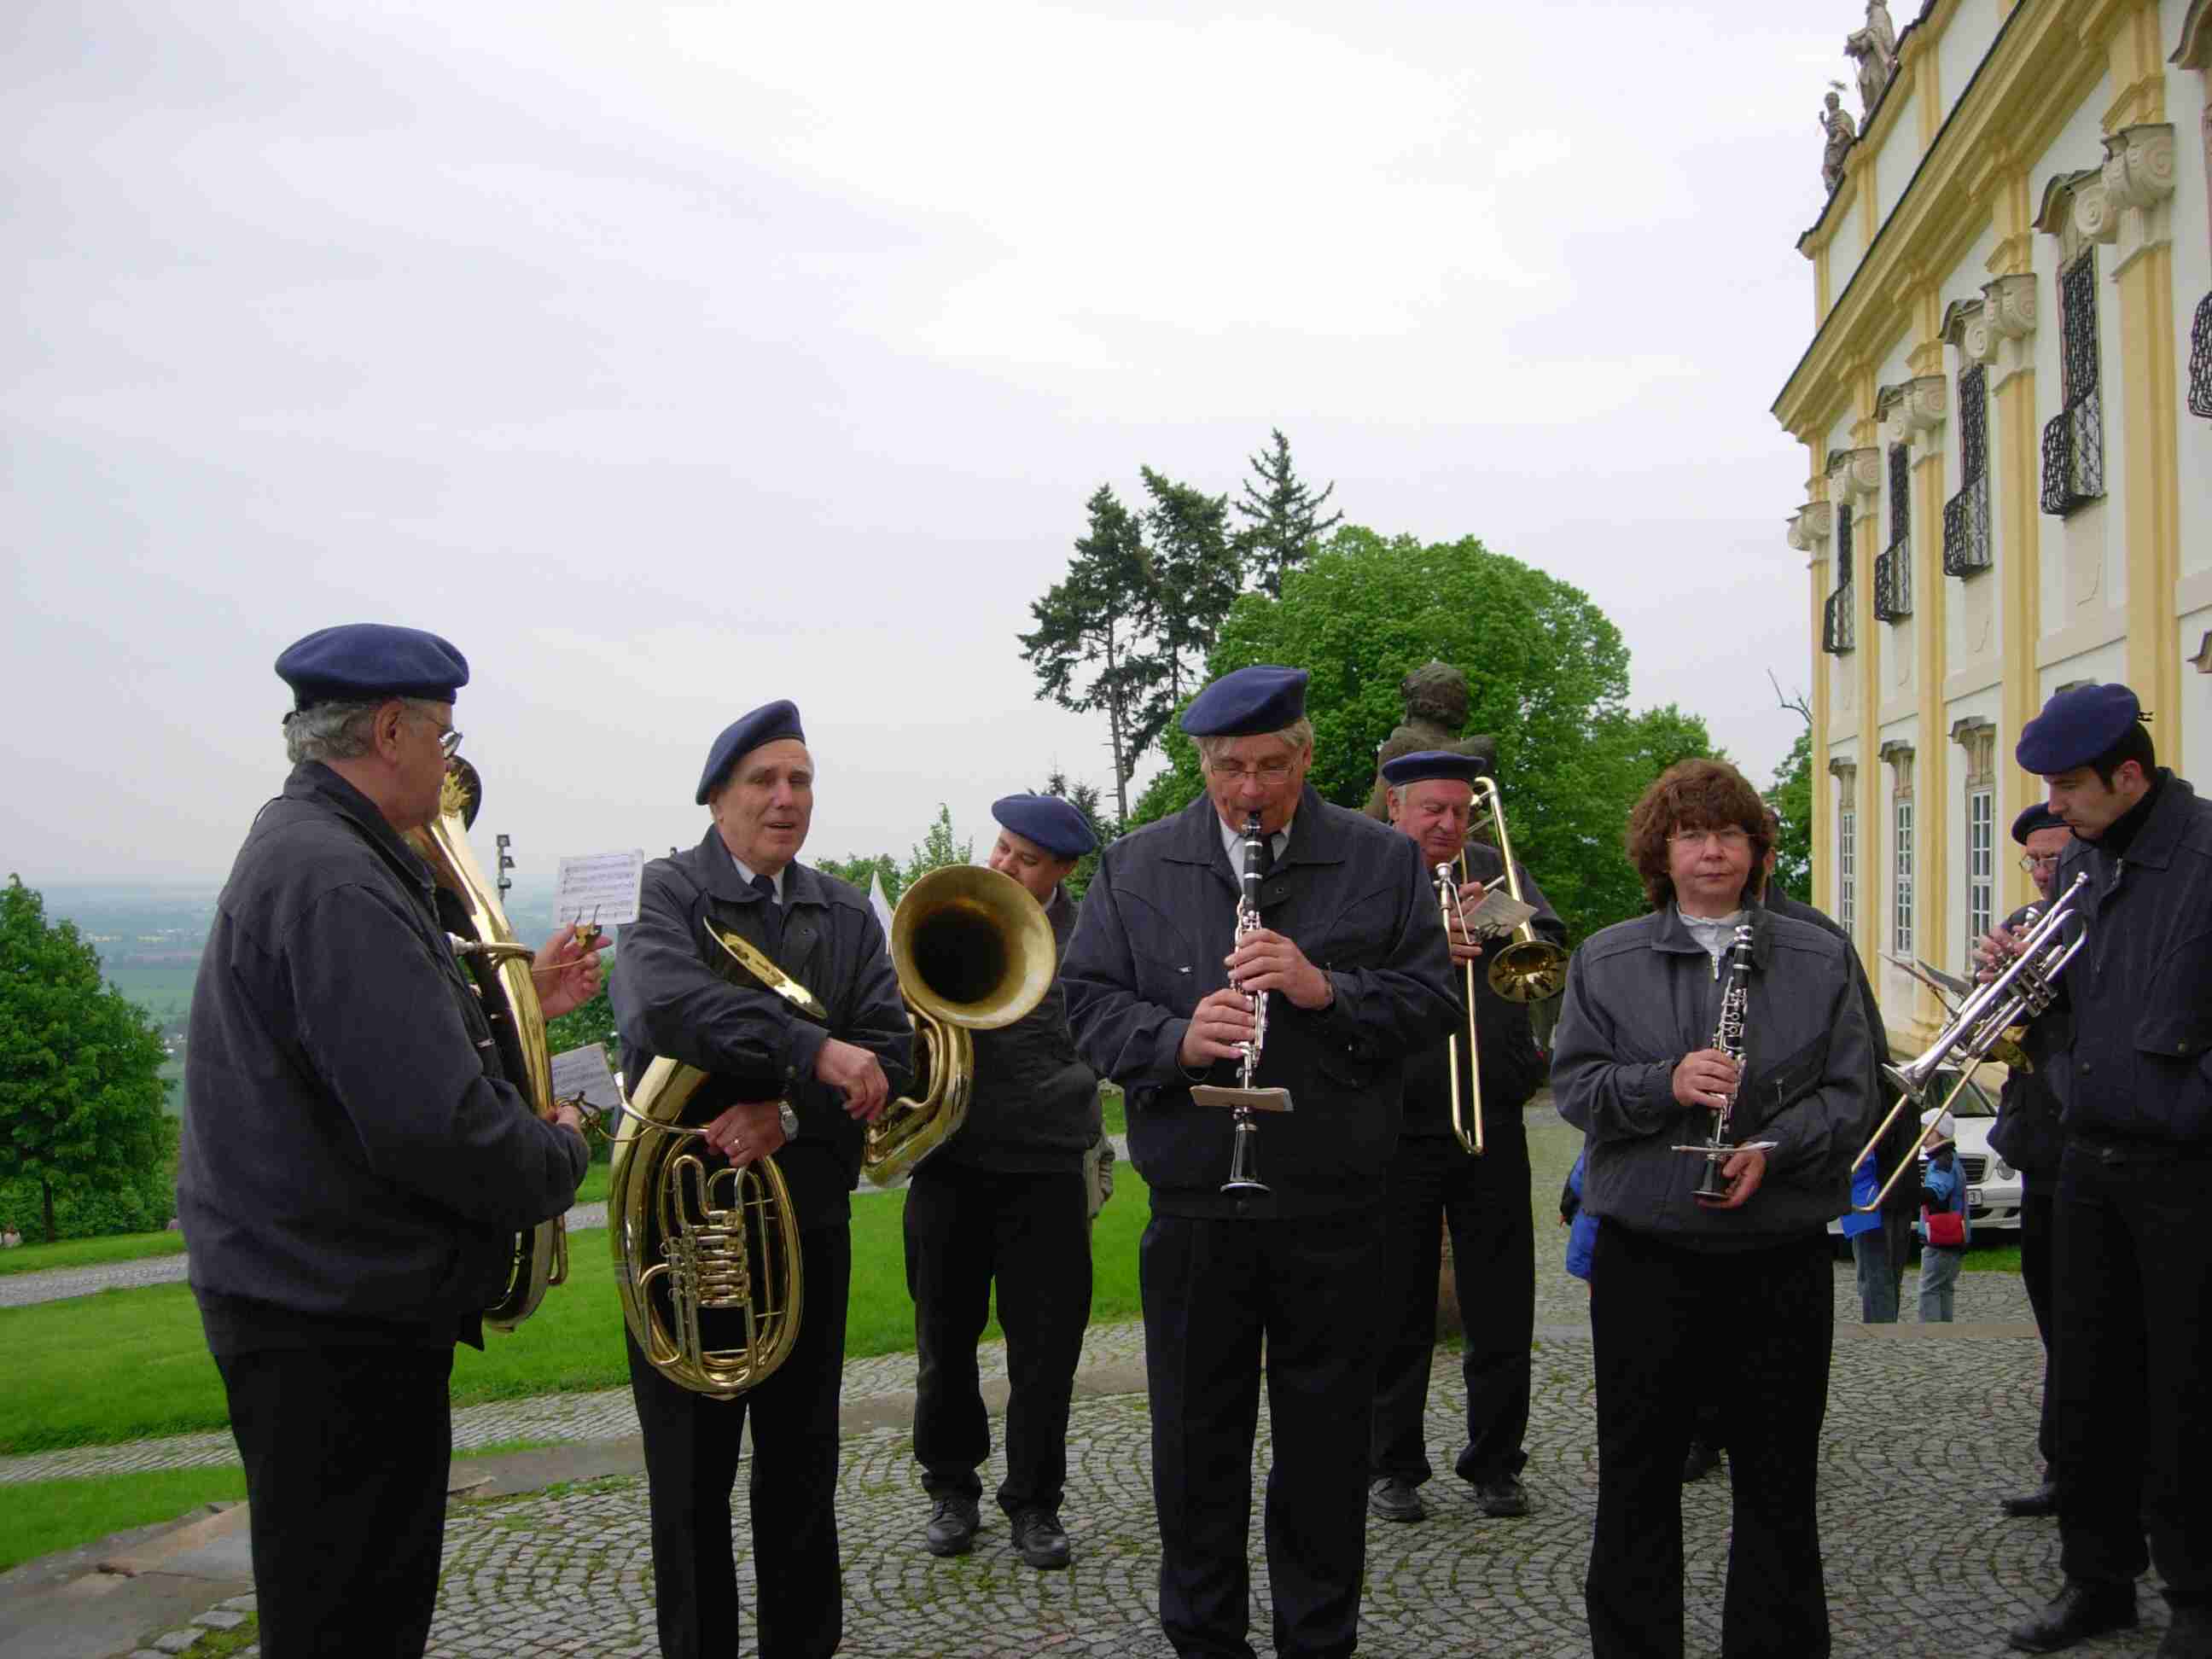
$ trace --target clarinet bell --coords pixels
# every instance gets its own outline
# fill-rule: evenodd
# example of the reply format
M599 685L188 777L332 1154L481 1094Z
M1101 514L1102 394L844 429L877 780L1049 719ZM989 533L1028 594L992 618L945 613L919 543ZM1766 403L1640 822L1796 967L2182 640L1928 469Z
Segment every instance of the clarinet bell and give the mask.
M1235 1118L1231 1170L1221 1189L1224 1192L1267 1193L1271 1190L1259 1177L1256 1147L1258 1137L1256 1122L1249 1112L1238 1112Z

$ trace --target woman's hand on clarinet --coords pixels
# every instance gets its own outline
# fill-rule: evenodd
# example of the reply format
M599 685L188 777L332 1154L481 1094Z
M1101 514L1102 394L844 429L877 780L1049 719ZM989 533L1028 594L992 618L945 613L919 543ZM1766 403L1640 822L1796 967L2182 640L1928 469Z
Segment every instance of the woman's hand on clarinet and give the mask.
M1734 1062L1721 1050L1710 1048L1687 1054L1673 1072L1673 1094L1676 1101L1686 1107L1717 1109L1726 1105L1737 1084L1737 1072Z

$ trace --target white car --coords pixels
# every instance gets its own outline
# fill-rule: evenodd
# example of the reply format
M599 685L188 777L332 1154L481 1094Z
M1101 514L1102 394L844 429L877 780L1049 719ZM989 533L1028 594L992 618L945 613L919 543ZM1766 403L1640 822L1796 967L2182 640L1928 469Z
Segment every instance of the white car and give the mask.
M2023 1182L2019 1172L1990 1151L1987 1139L1997 1115L1997 1098L1978 1081L1970 1079L1949 1106L1956 1122L1957 1152L1969 1185L1969 1215L1975 1232L2018 1230ZM1941 1101L1959 1080L1955 1070L1940 1070L1930 1082L1929 1099ZM1840 1220L1829 1224L1830 1235L1841 1237ZM1886 1180L1894 1165L1881 1171Z

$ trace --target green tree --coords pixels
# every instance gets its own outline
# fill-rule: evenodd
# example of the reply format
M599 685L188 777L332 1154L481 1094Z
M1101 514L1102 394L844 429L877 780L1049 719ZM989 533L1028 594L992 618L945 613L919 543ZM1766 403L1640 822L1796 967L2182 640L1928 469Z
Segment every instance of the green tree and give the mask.
M973 864L973 840L957 841L948 806L940 802L939 813L929 827L921 843L912 848L909 857L902 872L901 892L929 872L943 866Z
M1632 714L1626 708L1628 654L1617 629L1583 592L1469 538L1431 544L1346 525L1304 566L1286 574L1279 603L1249 592L1230 613L1208 665L1210 678L1257 661L1298 665L1311 673L1306 707L1317 734L1311 782L1326 800L1360 807L1373 782L1375 750L1403 716L1397 686L1407 671L1434 659L1455 665L1468 679L1472 731L1493 737L1515 853L1529 867L1577 938L1642 909L1640 887L1622 852L1627 810L1661 763L1710 748L1702 722L1672 708ZM1170 766L1146 787L1132 817L1132 827L1180 808L1201 791L1194 745L1172 725L1164 737Z
M1088 501L1089 532L1077 541L1066 575L1030 606L1036 628L1018 637L1039 683L1037 695L1072 711L1106 713L1117 804L1126 817L1127 782L1144 746L1137 739L1144 706L1161 665L1143 649L1156 624L1156 596L1139 520L1103 484Z
M1235 510L1249 522L1237 536L1238 550L1259 589L1272 598L1279 598L1285 574L1307 562L1324 535L1342 521L1341 510L1322 518L1320 512L1334 492L1333 482L1317 495L1297 475L1287 440L1279 429L1272 429L1270 447L1263 453L1248 458L1255 477L1244 482L1243 496Z
M95 1194L134 1187L162 1164L173 1143L163 1112L163 1043L145 1012L101 979L100 959L71 922L47 923L41 896L13 875L0 901L0 1180L36 1185L44 1237L56 1238L55 1193Z
M1775 774L1766 798L1782 820L1776 853L1775 881L1793 896L1809 899L1812 844L1811 741L1809 730L1800 732Z
M1152 590L1148 614L1153 621L1146 659L1152 672L1131 743L1133 762L1151 748L1186 699L1204 683L1206 661L1222 623L1242 591L1243 562L1230 533L1228 501L1170 479L1147 466L1140 470L1151 504L1143 514L1144 565Z
M871 856L856 855L844 860L825 859L818 861L815 867L854 884L866 893L870 890L872 879L879 878L888 902L895 907L906 881L901 865L894 856L887 853Z

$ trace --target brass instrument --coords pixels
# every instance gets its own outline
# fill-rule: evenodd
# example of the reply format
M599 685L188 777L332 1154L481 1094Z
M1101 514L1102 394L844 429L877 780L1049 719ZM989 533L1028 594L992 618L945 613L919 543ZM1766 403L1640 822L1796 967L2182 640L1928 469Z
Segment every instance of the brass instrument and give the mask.
M1727 1197L1727 1188L1721 1173L1724 1162L1743 1148L1731 1144L1729 1136L1734 1101L1740 1090L1746 1054L1748 985L1753 963L1754 933L1751 925L1741 924L1735 928L1729 955L1729 966L1711 1048L1725 1054L1737 1069L1737 1085L1712 1111L1707 1141L1700 1145L1673 1148L1704 1158L1706 1164L1692 1195L1698 1199L1717 1200ZM1772 1146L1770 1142L1752 1144L1760 1148Z
M544 1015L531 975L532 950L516 941L493 885L485 880L468 843L467 832L477 815L483 793L479 775L470 763L456 756L447 763L437 817L404 837L429 866L438 884L456 897L465 912L470 937L448 936L465 971L476 987L508 1077L538 1116L550 1118L554 1104ZM568 1261L564 1220L557 1215L514 1236L508 1281L500 1297L482 1314L484 1324L510 1333L538 1308L547 1289L566 1280Z
M1473 962L1462 963L1468 1018L1468 1066L1472 1104L1464 1114L1472 1122L1464 1121L1460 1087L1460 1048L1456 1032L1448 1041L1452 1131L1468 1153L1480 1157L1486 1152L1482 1121ZM1448 942L1456 911L1462 934L1471 941L1474 938L1459 891L1459 883L1468 878L1464 851L1458 858L1458 882L1455 881L1452 864L1438 863L1432 872Z
M1532 920L1524 920L1512 931L1512 942L1491 956L1486 974L1492 991L1507 1000L1525 1003L1548 1000L1563 991L1567 972L1567 952L1555 943L1537 937ZM1487 827L1492 830L1505 867L1502 879L1511 899L1525 905L1497 780L1486 775L1474 780L1470 805L1487 813ZM1470 834L1486 826L1479 821L1470 823Z
M689 1147L704 1131L679 1122L708 1073L664 1055L654 1060L623 1106L611 1160L608 1219L617 1291L630 1334L654 1369L684 1389L722 1399L733 1398L768 1377L788 1358L799 1331L804 1295L798 1223L787 1186L772 1155L737 1169ZM819 1001L744 939L710 927L709 935L746 973L813 1019L827 1019Z
M1244 994L1254 1024L1253 1036L1242 1048L1239 1086L1196 1085L1190 1091L1194 1104L1231 1108L1235 1119L1231 1173L1221 1191L1267 1193L1271 1190L1258 1177L1255 1111L1291 1111L1291 1093L1280 1086L1261 1088L1254 1084L1266 1036L1267 995L1264 990ZM1241 894L1236 916L1235 939L1240 943L1263 926L1258 908L1265 839L1260 817L1249 814L1244 828Z
M915 1030L916 1096L898 1097L866 1132L862 1172L878 1186L894 1185L963 1127L975 1077L972 1030L1003 1028L1026 1015L1048 992L1057 967L1057 946L1051 924L1036 899L1014 878L983 866L950 866L928 872L903 894L892 919L889 951Z
M1902 1066L1883 1066L1884 1072L1900 1091L1899 1097L1851 1163L1854 1170L1872 1154L1908 1102L1916 1110L1925 1107L1929 1082L1946 1063L1958 1063L1959 1078L1936 1109L1937 1122L1966 1086L1974 1065L2009 1038L2010 1030L2040 1014L2055 998L2057 977L2087 939L2081 932L2069 943L2062 935L2075 904L2085 897L2090 878L2083 872L2053 903L2040 912L2017 942L2012 959L2000 974L1968 996L1926 1051ZM1925 1128L1869 1202L1852 1206L1862 1214L1876 1211L1906 1170L1915 1165L1930 1133Z

